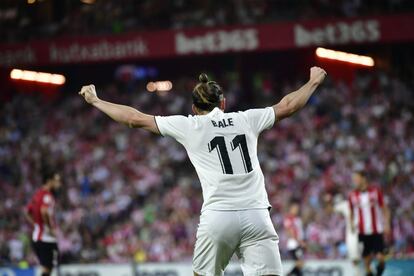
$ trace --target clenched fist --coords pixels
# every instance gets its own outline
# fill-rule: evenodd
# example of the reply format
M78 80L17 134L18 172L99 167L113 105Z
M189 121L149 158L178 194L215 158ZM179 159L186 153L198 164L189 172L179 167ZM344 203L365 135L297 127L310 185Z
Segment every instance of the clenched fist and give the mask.
M327 74L326 71L319 67L318 67L315 66L310 69L310 80L318 85L322 83L325 78Z
M80 92L79 91L79 95L83 96L86 102L90 104L93 104L99 100L96 93L95 86L93 85L86 85L88 86L83 86Z

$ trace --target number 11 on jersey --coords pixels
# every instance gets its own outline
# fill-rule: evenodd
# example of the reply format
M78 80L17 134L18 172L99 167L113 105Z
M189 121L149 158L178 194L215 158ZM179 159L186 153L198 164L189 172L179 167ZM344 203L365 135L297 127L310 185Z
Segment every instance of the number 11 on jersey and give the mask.
M231 164L229 156L226 145L224 136L217 136L212 139L208 145L209 151L210 152L217 148L217 150L222 169L224 174L233 174L233 168ZM242 135L238 135L233 139L231 143L231 148L233 152L236 148L239 148L245 171L247 173L253 171L251 161L249 154L246 139L246 137L243 133Z

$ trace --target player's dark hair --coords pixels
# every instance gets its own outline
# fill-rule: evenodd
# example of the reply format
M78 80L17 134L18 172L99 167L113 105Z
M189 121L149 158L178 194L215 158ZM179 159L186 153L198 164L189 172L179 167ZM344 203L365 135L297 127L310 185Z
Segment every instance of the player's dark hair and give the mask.
M215 107L219 107L222 100L224 96L220 86L214 81L209 81L208 76L204 73L199 74L199 82L193 90L192 95L193 103L196 108L206 111L212 111Z
M366 161L362 160L363 161L356 162L353 166L352 171L353 169L353 173L356 173L364 177L367 177L366 170Z
M43 164L41 167L41 171L40 171L42 179L42 182L45 183L49 180L54 178L55 175L59 173L59 172L56 166L48 165Z
M353 171L354 173L358 174L363 177L366 178L367 178L367 173L365 169L366 168L361 168L357 167L359 168L354 168Z
M301 201L297 198L292 198L290 201L290 205L292 206L293 205L300 205Z
M364 171L363 171L357 170L359 171L354 171L354 173L358 174L363 177L366 178L367 178L367 173Z

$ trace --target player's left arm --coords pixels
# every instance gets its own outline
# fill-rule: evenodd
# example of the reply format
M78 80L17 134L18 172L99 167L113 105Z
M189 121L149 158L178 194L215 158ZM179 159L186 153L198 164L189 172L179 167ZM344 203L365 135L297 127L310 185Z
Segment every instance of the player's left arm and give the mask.
M114 120L118 122L126 125L132 128L142 128L156 134L160 134L154 116L143 113L134 108L125 105L115 104L110 102L104 101L98 98L94 85L86 85L88 86L83 86L79 94L84 97L85 101L90 104L97 108L106 114Z
M349 206L350 210L349 223L350 223L351 231L352 232L354 233L356 230L356 225L354 223L354 207L352 201L351 196L349 196L348 201Z
M273 106L274 112L275 112L276 120L279 121L285 118L289 117L304 107L309 99L315 91L319 85L323 82L327 74L322 68L318 67L312 67L310 70L310 76L309 81L300 88L298 90L294 91L283 97L281 101Z
M384 205L383 210L385 223L384 230L386 234L390 233L391 229L391 220L390 211L387 205Z
M379 190L377 191L378 195L378 200L379 204L382 209L383 214L384 218L384 232L387 234L389 234L391 230L391 220L390 211L388 207L388 206L384 200L384 197L381 191Z

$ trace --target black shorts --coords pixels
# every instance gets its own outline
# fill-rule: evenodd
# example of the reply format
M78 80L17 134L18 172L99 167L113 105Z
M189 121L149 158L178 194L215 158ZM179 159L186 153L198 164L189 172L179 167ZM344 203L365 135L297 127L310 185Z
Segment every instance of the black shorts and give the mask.
M38 241L32 243L34 251L38 258L40 264L44 267L51 269L58 264L58 250L57 243L54 243Z
M292 250L289 250L289 254L290 254L293 260L301 260L303 257L303 249L300 247L298 247Z
M385 248L383 235L381 234L377 234L365 235L359 234L359 242L363 244L363 249L362 256L364 257L368 256L372 254L383 253Z

